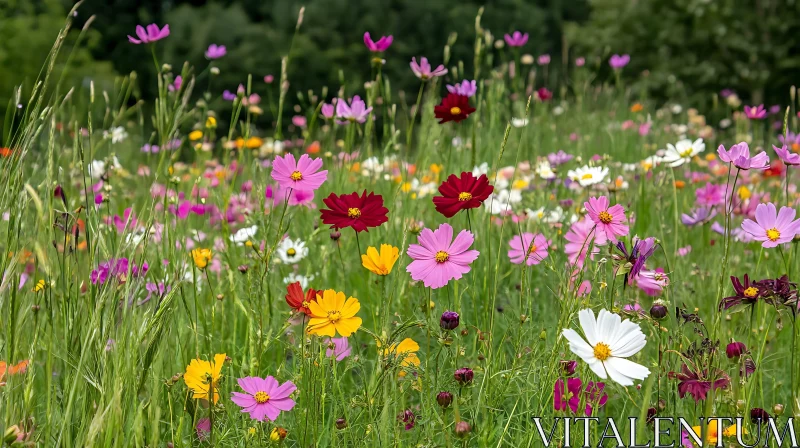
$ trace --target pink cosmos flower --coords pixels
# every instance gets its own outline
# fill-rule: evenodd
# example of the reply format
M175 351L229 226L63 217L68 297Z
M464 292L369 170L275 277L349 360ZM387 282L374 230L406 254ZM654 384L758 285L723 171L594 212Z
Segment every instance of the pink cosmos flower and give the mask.
M629 228L626 222L627 220L623 206L619 204L609 207L609 200L605 195L598 198L590 197L588 202L583 203L586 209L590 218L597 225L597 235L605 235L606 238L613 243L617 243L617 237L629 234Z
M334 117L335 113L335 109L333 104L323 103L321 107L321 113L324 118L329 119Z
M163 28L159 28L155 23L146 26L146 28L140 25L137 25L136 30L137 39L128 34L129 42L136 44L148 44L166 38L170 33L169 25L165 25Z
M246 393L233 392L231 400L242 408L242 412L249 413L251 418L258 421L270 420L275 422L281 411L289 411L297 404L289 397L296 389L296 385L289 380L281 385L272 375L265 378L251 377L238 378L238 384Z
M347 124L353 122L364 123L372 110L372 107L367 108L365 102L357 95L350 100L349 104L344 99L338 98L336 105L336 115L338 119L336 120L338 124Z
M507 34L504 35L504 39L507 45L511 47L520 47L526 44L529 37L528 33L524 33L524 34L519 31L514 31L511 35Z
M273 162L273 168L271 176L282 188L303 191L313 191L319 188L327 179L327 170L318 171L323 166L323 162L321 158L312 159L308 154L302 154L297 162L293 154L287 153L284 157L276 156Z
M333 357L337 361L341 361L350 355L352 350L349 344L349 340L345 336L340 338L329 338L324 342L329 345L326 351L326 357L330 358ZM329 348L332 344L334 348Z
M731 163L741 170L758 169L765 169L769 168L769 156L763 151L751 158L748 143L742 142L734 145L727 151L722 144L719 146L717 152L720 157L720 160L727 163Z
M445 222L437 230L423 229L418 238L419 244L410 244L407 253L414 261L409 264L406 269L414 281L423 281L425 286L434 289L444 286L452 279L459 279L471 270L469 264L479 257L479 250L469 250L474 241L474 236L469 230L462 230L453 241L453 228Z
M211 422L209 418L205 417L197 420L196 427L195 426L196 433L200 441L206 441L211 432Z
M669 283L669 278L662 268L658 268L654 270L642 269L634 280L632 277L629 281L629 285L635 282L637 287L650 296L658 296Z
M206 58L212 60L221 58L226 55L227 51L226 46L222 45L211 44L205 53Z
M626 66L630 61L630 55L626 54L621 55L615 54L610 57L609 61L609 65L614 69L620 69Z
M415 76L424 81L436 77L445 75L448 71L441 63L436 69L433 69L426 57L421 57L420 62L417 64L416 57L412 57L412 60L410 66Z
M178 91L181 89L182 83L182 76L178 75L179 76L176 76L173 82L167 86L168 90L168 91L173 92Z
M767 248L772 248L784 243L791 242L796 235L800 232L800 219L795 220L796 211L792 208L788 207L781 207L780 211L776 213L776 206L772 203L758 204L755 215L756 221L746 219L742 224L742 229L753 237L754 240L762 242L762 247Z
M372 40L369 32L365 32L363 38L365 44L369 51L374 52L383 52L387 50L393 41L393 35L383 36L376 42Z
M709 206L709 207L722 204L725 202L725 188L719 185L708 183L705 187L698 188L695 192L697 204L701 206Z
M461 83L457 83L454 85L446 85L448 92L468 97L472 97L477 91L477 84L475 80L468 80L464 79Z
M595 231L596 227L593 221L587 217L574 223L564 237L568 241L564 248L569 260L570 264L580 267L583 266L586 257L590 250L593 255L599 252L596 246L601 246L607 244L607 239L605 235Z
M304 205L314 208L314 204L312 204L314 197L314 191L309 190L309 191L290 189L282 188L280 185L276 187L268 185L265 190L265 199L272 199L272 205L281 205L287 202L289 206Z
M549 243L544 235L526 232L521 236L517 235L512 238L509 243L512 249L508 251L508 255L512 263L517 264L521 264L524 260L527 265L538 265L542 260L548 256L548 251Z
M800 155L792 152L788 148L785 144L780 148L773 145L774 152L775 151L780 159L784 164L789 165L795 166L800 165Z
M744 112L748 119L755 120L759 120L763 119L767 116L767 112L763 104L756 106L750 106L744 105Z
M545 66L550 64L551 58L549 54L541 54L537 59L537 64L541 66Z

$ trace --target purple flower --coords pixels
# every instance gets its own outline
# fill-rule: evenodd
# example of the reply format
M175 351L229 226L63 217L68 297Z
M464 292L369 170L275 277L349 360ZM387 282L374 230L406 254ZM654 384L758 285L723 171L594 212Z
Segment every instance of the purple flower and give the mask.
M729 359L738 358L747 352L747 349L745 344L741 342L735 342L735 341L728 344L726 348L726 354Z
M583 67L585 64L585 58L581 57L579 57L575 59L575 65L578 67Z
M416 417L414 413L410 409L406 409L406 410L397 415L397 421L404 425L404 429L407 431L413 429L415 425L415 421Z
M170 35L169 24L160 29L155 23L146 26L146 28L141 25L137 25L136 30L137 39L128 34L129 43L138 44L148 44L165 38Z
M691 211L691 214L682 214L681 219L682 223L687 226L691 227L700 224L704 224L708 222L716 216L717 212L714 208L699 207Z
M621 55L615 54L610 57L609 61L609 65L614 69L620 69L626 66L630 61L630 55L626 54Z
M524 34L519 31L514 31L511 35L507 34L504 35L504 39L507 45L514 47L520 47L526 44L529 37L528 33L524 33Z
M725 188L722 186L709 183L704 187L698 188L695 193L696 195L696 201L698 205L711 207L717 205L723 204L725 201Z
M117 259L111 259L105 262L101 262L96 269L91 271L90 279L93 284L103 284L112 277L118 280L123 281L130 271L132 277L143 277L149 269L149 265L145 262L140 267L135 264L129 262L128 258L121 258Z
M324 342L329 346L326 350L326 357L330 358L334 357L336 361L341 361L350 355L352 350L349 345L349 340L345 336L340 338L329 338ZM329 347L333 344L333 348Z
M365 32L363 38L365 44L369 51L374 52L383 52L387 50L393 41L393 36L383 36L376 42L372 40L369 32Z
M412 71L418 78L424 81L436 77L445 75L448 71L442 64L432 70L432 68L426 57L421 57L420 62L417 63L416 57L412 57L412 60L410 64Z
M758 169L765 169L769 168L769 156L763 151L752 157L750 155L749 145L745 142L734 145L727 151L722 144L720 145L717 152L723 162L731 163L741 170Z
M781 106L779 105L772 105L769 110L769 112L772 116L781 112Z
M780 148L773 145L774 152L775 151L780 159L784 164L793 166L800 165L800 155L797 154L790 151L785 144Z
M152 295L155 294L159 298L163 297L165 293L170 291L172 287L165 286L164 282L154 283L149 282L145 284L145 288L148 292L148 293L144 300L137 303L137 305L142 305L146 303L151 300Z
M655 238L651 237L642 240L634 236L631 251L629 254L624 243L620 241L616 243L616 248L623 254L613 256L617 261L631 264L627 275L631 279L635 279L643 269L648 258L654 254L656 247Z
M562 149L555 153L551 153L546 156L551 166L557 166L568 162L575 157L570 154L566 153Z
M563 379L558 379L554 386L554 410L561 411L565 411L568 407L573 414L577 414L579 406L582 400L586 403L583 411L586 416L591 416L593 411L593 406L602 407L606 404L608 397L603 391L606 384L599 382L589 382L584 390L582 380L578 378L568 378L566 384L566 391Z
M178 75L171 84L168 85L168 91L173 92L178 91L181 89L182 83L182 76Z
M541 66L545 66L550 64L551 58L549 54L542 54L544 55L540 55L537 59L537 64Z
M222 95L222 99L225 101L233 101L237 98L236 94L229 91L230 90L225 90Z
M782 135L778 135L778 139L783 145L788 146L794 151L800 151L800 134L796 134L789 131L785 137Z
M221 58L226 55L227 51L225 46L221 45L211 44L205 53L207 59L213 60Z
M468 97L472 97L477 91L477 85L475 80L465 80L460 83L453 85L446 85L448 92Z
M148 143L146 144L145 144L141 147L141 151L145 153L150 153L154 154L159 152L161 148L157 145L152 145Z
M341 98L338 99L336 106L337 124L346 124L354 122L364 123L372 110L372 107L367 108L365 103L357 94L348 102Z
M767 112L763 104L756 106L750 106L744 105L744 112L747 117L752 120L759 120L763 119L767 116Z
M334 117L335 113L335 109L334 105L326 103L323 103L321 107L321 113L324 118L329 119Z

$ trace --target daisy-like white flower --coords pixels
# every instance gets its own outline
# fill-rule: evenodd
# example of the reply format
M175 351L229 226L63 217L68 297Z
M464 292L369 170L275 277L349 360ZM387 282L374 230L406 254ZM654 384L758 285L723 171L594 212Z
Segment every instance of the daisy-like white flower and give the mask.
M253 237L256 233L258 229L258 226L251 226L239 230L234 234L230 236L230 240L238 245L242 245Z
M627 319L623 321L619 316L602 309L596 319L592 309L583 309L578 314L580 323L584 333L585 339L572 329L563 329L562 334L569 343L570 350L586 362L594 373L599 377L603 379L609 378L623 386L629 386L634 384L633 380L644 380L650 373L649 369L626 359L638 353L646 344L646 338L639 326Z
M513 205L519 203L522 199L521 192L518 190L507 190L503 189L496 193L491 194L483 203L484 207L492 214L508 213L513 211Z
M302 289L305 290L310 284L310 282L314 280L315 276L313 275L302 275L294 273L290 273L282 279L285 284L289 284L299 282Z
M568 171L567 175L570 179L579 183L581 187L586 187L597 184L604 181L608 177L609 171L607 167L597 167L599 166L591 167L587 165L576 169Z
M297 263L308 255L308 249L304 241L298 240L293 240L290 238L284 238L276 249L277 256L278 256L282 263L289 264Z
M535 170L536 175L543 179L553 179L556 177L556 173L552 169L550 162L546 160L543 160L537 163Z
M701 138L696 139L698 140L692 141L688 139L683 139L677 142L675 145L667 144L667 148L664 155L661 159L662 162L667 164L671 167L678 167L690 161L695 156L705 151L705 144Z

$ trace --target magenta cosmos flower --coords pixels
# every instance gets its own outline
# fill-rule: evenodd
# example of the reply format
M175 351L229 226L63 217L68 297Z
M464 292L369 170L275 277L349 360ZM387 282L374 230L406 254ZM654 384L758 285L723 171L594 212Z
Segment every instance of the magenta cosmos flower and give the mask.
M225 46L221 45L211 44L205 53L206 58L212 60L221 58L226 55L227 51Z
M598 198L590 197L588 202L583 203L591 220L595 223L597 236L602 235L607 239L613 243L617 243L617 237L629 234L629 229L623 206L619 204L609 207L609 200L605 195Z
M412 59L410 66L415 76L424 81L436 77L445 75L448 71L441 63L436 69L433 69L426 57L421 57L420 61L418 64L415 56Z
M789 207L782 207L778 213L776 207L773 203L758 204L755 214L756 221L746 219L742 224L742 229L753 237L754 240L762 242L762 247L767 248L772 248L784 243L790 242L800 230L800 219L795 220L796 211Z
M734 145L727 151L722 144L719 146L717 152L723 162L731 163L741 170L758 169L765 169L769 168L769 156L763 151L752 157L750 155L749 145L745 142Z
M289 411L296 405L295 401L288 397L296 390L295 384L290 381L280 385L274 377L269 376L265 378L251 377L238 378L238 384L246 393L233 392L231 400L242 408L242 412L249 413L251 418L258 421L270 420L275 422L281 411Z
M136 44L145 44L154 42L166 38L170 33L169 25L165 25L163 28L159 28L158 25L154 24L147 25L146 28L141 25L137 25L136 30L137 39L130 35L128 35L129 42Z
M419 244L410 244L407 253L414 261L408 265L406 269L414 281L423 281L425 286L434 289L444 286L452 279L459 279L471 270L469 264L479 257L478 250L469 250L474 241L474 236L469 230L462 230L453 241L453 229L449 224L443 223L437 230L423 229L418 238Z
M512 263L516 264L520 264L525 260L527 265L538 265L542 260L548 256L548 251L549 243L545 236L541 234L535 234L527 232L521 236L517 235L512 238L509 243L511 250L508 251L508 255Z
M630 61L630 56L627 54L621 55L615 54L610 57L609 61L609 65L614 69L620 69L626 66Z
M755 120L759 120L763 119L767 116L767 112L763 104L756 106L750 106L744 105L744 112L748 119Z
M377 42L372 40L369 32L365 32L363 37L364 43L368 49L372 52L383 52L387 50L393 41L393 35L386 36L382 36Z
M566 243L564 249L568 257L570 264L580 267L583 266L585 259L591 248L591 252L592 256L600 251L597 247L607 244L607 237L603 234L599 234L595 231L596 227L593 221L587 217L573 224L565 236Z
M302 191L313 191L319 188L327 179L327 170L318 171L323 166L323 162L321 158L312 159L308 154L303 154L296 162L293 154L287 153L284 157L276 156L273 162L272 178L284 189L292 189Z
M524 34L519 31L514 31L511 35L507 34L504 35L504 39L507 44L512 47L520 47L526 44L529 37L528 33L524 33Z
M792 152L788 148L785 144L780 148L773 145L774 150L780 159L784 164L789 165L795 166L800 165L800 155Z
M350 100L349 104L344 99L340 98L337 100L336 109L337 123L342 125L354 122L364 123L372 110L372 107L367 108L365 102L357 95Z

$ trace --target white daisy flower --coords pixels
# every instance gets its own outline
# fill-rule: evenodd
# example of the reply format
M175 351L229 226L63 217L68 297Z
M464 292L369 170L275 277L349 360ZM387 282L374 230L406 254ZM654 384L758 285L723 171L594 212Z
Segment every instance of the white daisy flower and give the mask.
M475 177L479 177L484 174L488 176L489 167L487 162L484 162L479 165L477 165L473 168L472 172Z
M596 319L592 309L583 309L578 314L580 323L586 339L582 338L574 329L564 329L561 334L568 340L570 350L586 362L594 373L599 377L603 379L609 378L623 386L629 386L634 384L633 380L644 380L650 373L649 369L641 365L625 359L634 355L644 348L646 344L646 338L639 326L627 319L623 321L619 316L602 309Z
M688 139L684 139L677 142L674 146L671 144L667 144L667 148L663 157L661 158L663 162L668 164L672 167L678 167L690 161L696 155L705 151L705 145L702 138L699 138L693 142Z
M240 246L249 240L257 233L258 226L253 225L255 226L243 228L239 230L234 234L229 237L231 241L235 243Z
M315 276L311 275L306 276L293 273L289 273L288 276L283 278L283 282L286 284L290 284L292 283L299 282L301 287L305 290L310 284L310 282L314 280Z
M586 164L585 166L572 170L568 171L567 175L571 179L579 183L583 187L594 185L604 181L608 176L610 170L606 167L590 167Z
M119 126L120 127L115 127L110 130L105 132L105 135L107 138L110 137L113 144L119 143L125 140L128 136L127 132L123 127Z
M485 209L492 214L497 214L511 212L513 209L512 205L521 202L522 198L520 190L501 190L496 194L492 193L484 202Z
M106 163L101 160L94 160L88 166L88 170L89 174L92 179L99 179L105 174L106 168Z
M553 171L549 161L545 160L541 160L543 161L539 161L535 169L536 175L543 179L552 179L556 177L556 173Z
M276 249L277 255L283 264L293 264L298 262L308 255L308 249L303 241L299 240L293 240L290 238L284 238Z

